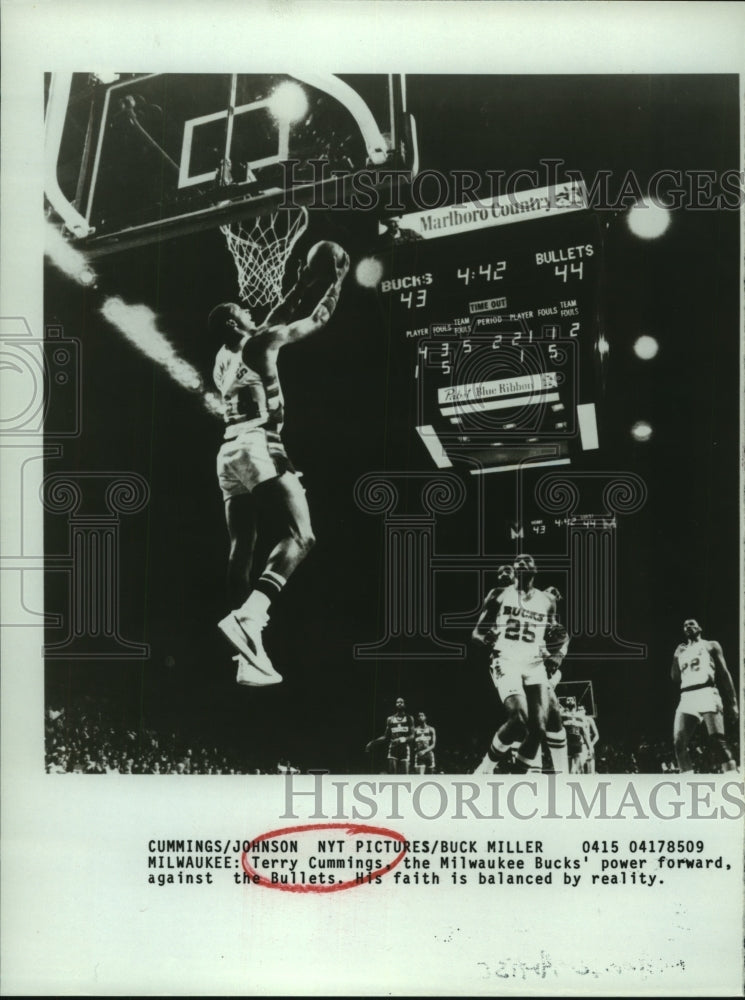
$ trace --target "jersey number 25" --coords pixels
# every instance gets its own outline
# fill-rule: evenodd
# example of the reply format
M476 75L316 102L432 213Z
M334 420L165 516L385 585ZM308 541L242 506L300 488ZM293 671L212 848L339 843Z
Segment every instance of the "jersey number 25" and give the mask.
M517 619L512 618L507 621L504 634L506 639L516 641L520 639L524 642L534 642L536 638L535 630L526 622L522 623Z

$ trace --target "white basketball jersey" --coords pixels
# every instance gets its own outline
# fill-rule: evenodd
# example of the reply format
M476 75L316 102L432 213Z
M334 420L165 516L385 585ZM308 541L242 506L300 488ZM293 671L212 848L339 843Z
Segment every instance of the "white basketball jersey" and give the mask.
M713 683L715 679L715 669L713 661L705 640L700 638L695 641L682 647L677 656L680 672L681 689L684 690L693 686Z
M244 423L280 430L283 422L283 402L277 376L262 377L244 362L241 351L235 352L223 346L217 353L213 374L214 382L222 397L225 409L225 420L227 424Z
M534 589L529 596L519 590L514 586L509 586L502 592L496 622L497 637L493 648L511 659L518 659L526 661L541 660L545 648L544 639L546 626L554 619L553 607L554 603L552 598L540 590Z

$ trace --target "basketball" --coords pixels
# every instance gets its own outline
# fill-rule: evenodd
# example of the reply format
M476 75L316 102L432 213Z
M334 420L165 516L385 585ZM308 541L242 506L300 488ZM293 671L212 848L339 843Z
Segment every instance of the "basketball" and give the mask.
M308 269L317 275L330 272L335 273L348 268L349 258L343 248L337 243L330 241L320 241L309 250L306 261Z

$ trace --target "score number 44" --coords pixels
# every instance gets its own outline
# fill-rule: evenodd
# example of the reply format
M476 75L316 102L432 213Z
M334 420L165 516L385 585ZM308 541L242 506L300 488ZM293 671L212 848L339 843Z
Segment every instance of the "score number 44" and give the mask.
M555 276L560 277L565 284L571 274L576 274L581 281L583 277L583 261L578 261L570 263L555 264L554 270Z

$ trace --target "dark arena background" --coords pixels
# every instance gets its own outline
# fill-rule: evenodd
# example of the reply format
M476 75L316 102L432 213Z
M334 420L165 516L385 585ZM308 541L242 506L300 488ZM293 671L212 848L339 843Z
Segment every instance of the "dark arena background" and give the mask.
M198 392L189 391L129 342L101 311L111 297L151 309L159 329L210 389L216 344L207 336L206 317L215 304L237 299L236 270L217 226L89 257L96 283L84 285L47 261L44 308L51 359L61 339L78 342L79 435L56 438L75 402L68 386L51 381L46 436L63 447L47 457L45 474L82 482L83 505L74 513L48 502L45 526L47 612L60 617L47 628L46 688L47 767L50 771L228 773L276 772L278 766L356 774L386 770L385 753L365 754L365 743L381 733L399 695L410 713L424 711L437 732L436 771L468 774L481 759L503 714L482 651L469 642L479 606L499 564L525 550L536 556L539 588L554 584L566 598L558 608L573 637L562 675L597 718L599 772L672 770L672 724L678 697L669 675L684 618L697 617L707 638L718 640L739 687L739 648L740 205L738 80L733 76L413 76L406 79L407 110L415 122L419 171L438 171L450 184L460 170L478 174L488 199L490 171L538 173L516 183L521 192L580 177L593 194L582 219L527 220L414 244L379 235L379 219L419 211L410 188L401 188L405 212L311 204L309 226L287 266L292 275L312 243L333 239L352 260L336 312L325 330L280 352L286 411L284 441L306 487L317 544L274 605L264 643L284 683L260 690L236 686L232 650L215 624L226 614L227 531L214 467L223 429ZM482 299L498 287L492 261L592 241L603 250L592 262L592 293L582 306L593 339L579 349L577 396L597 404L599 448L572 454L566 475L634 476L646 493L633 509L615 514L612 580L575 582L585 563L565 561L568 517L541 510L534 490L549 468L471 475L468 457L440 472L423 442L419 409L419 380L430 376L418 363L416 304L358 280L360 263L376 257L394 274L443 273L465 301L478 280ZM387 515L360 502L360 480L375 472L397 484L400 517L420 515L422 482L459 482L463 496L432 518L434 643L396 633L374 653L388 626ZM150 494L138 509L118 515L117 629L130 648L105 657L72 636L79 578L65 570L76 525L107 510L96 490L117 472L142 476ZM682 190L663 233L635 233L631 210L662 170L671 172L660 191ZM571 628L573 593L611 592L613 635ZM593 492L575 514L611 518ZM82 72L74 75L71 99L91 86ZM146 150L138 168L151 178L158 166ZM120 168L136 185L137 162L121 157ZM431 205L438 193L433 179L417 191ZM531 283L514 287L515 300L530 303ZM696 753L697 770L713 769L704 747Z

